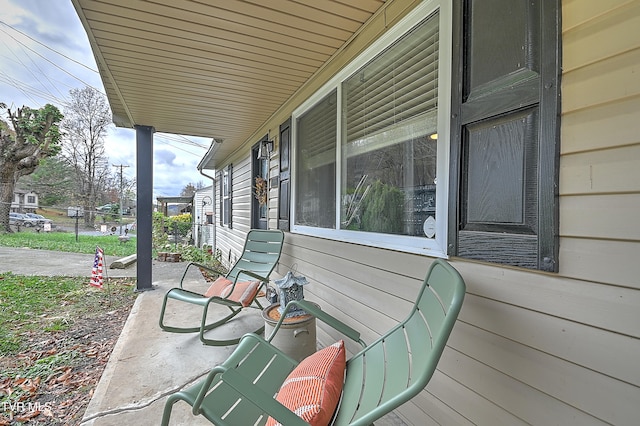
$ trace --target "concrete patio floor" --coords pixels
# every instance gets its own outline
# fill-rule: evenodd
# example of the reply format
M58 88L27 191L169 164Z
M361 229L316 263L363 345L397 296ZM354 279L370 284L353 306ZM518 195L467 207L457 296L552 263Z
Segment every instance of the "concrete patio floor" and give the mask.
M177 283L185 267L185 263L153 262L153 280L154 290L141 293L134 306L82 421L82 426L159 425L167 396L200 379L214 366L224 361L232 352L235 346L227 347L204 346L199 340L197 334L182 334L163 332L158 325L158 319L164 294ZM225 326L209 332L208 336L225 337L242 335L260 327L264 320L256 309L246 309ZM211 424L202 417L194 417L186 403L179 402L174 405L170 425L206 425ZM200 319L196 309L182 310L179 302L174 302L167 307L167 323L198 324ZM186 288L204 291L208 286L197 269L191 268L186 280ZM405 425L396 415L391 414L375 423L380 426ZM223 314L227 308L219 306L211 310L211 316ZM266 299L261 299L262 306L268 306Z
M169 395L202 378L212 368L226 359L232 352L235 346L225 347L204 346L199 340L197 334L182 334L163 332L158 325L159 314L164 294L171 288L177 285L187 263L160 262L153 260L153 290L143 292L138 296L85 413L81 425L86 426L156 425L160 424L165 401ZM93 259L93 255L53 252L37 250L0 247L0 272L11 271L16 274L35 275L90 276ZM209 332L207 336L223 338L242 335L258 328L264 323L262 317L256 309L246 309L225 326ZM167 307L167 324L199 324L200 318L197 309L180 309L181 303L173 301ZM170 425L209 425L208 421L201 417L194 417L186 403L179 402L174 405ZM191 268L185 282L185 287L202 292L209 286L196 268ZM405 424L392 413L376 422L377 426L400 426ZM126 269L106 271L109 277L136 276L135 265ZM217 306L209 310L212 317L226 311L227 307ZM262 306L268 306L266 299L261 299ZM116 259L106 259L107 264Z

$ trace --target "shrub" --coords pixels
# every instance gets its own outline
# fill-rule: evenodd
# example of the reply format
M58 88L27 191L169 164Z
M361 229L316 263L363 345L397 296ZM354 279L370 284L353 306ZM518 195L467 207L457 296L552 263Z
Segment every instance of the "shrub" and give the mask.
M403 211L404 197L401 190L377 180L372 186L369 192L362 202L362 215L361 230L371 232L398 234L403 233Z

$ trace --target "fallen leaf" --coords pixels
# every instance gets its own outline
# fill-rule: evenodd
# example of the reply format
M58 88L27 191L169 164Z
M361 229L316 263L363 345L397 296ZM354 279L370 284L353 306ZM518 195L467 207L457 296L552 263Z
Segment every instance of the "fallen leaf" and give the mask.
M20 384L16 383L22 390L28 393L32 394L36 394L40 383L40 377L35 378L37 379L20 379Z
M72 369L71 367L67 367L62 375L58 377L55 381L55 382L60 383L62 383L66 381L71 377L71 373Z
M25 422L30 420L40 415L41 411L39 410L33 410L35 411L30 411L24 414L15 417L15 420L19 422Z

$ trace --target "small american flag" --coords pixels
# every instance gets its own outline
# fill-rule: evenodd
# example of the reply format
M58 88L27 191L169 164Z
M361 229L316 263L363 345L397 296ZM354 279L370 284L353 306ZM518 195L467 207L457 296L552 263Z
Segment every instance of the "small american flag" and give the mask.
M104 260L104 252L100 247L96 247L96 252L93 266L92 271L92 275L90 285L100 288L102 288L104 282L103 278Z

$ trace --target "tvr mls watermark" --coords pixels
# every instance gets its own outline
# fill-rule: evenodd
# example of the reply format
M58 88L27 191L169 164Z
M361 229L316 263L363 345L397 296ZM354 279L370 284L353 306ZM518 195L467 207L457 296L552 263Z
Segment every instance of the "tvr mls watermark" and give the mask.
M12 402L3 402L3 410L8 412L19 413L30 413L39 411L43 411L46 409L51 409L51 404L48 402L44 403L36 402L18 402L20 401Z

